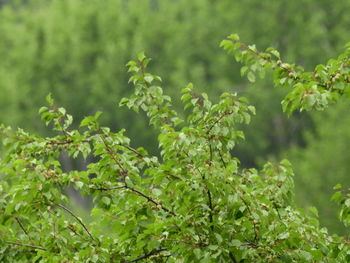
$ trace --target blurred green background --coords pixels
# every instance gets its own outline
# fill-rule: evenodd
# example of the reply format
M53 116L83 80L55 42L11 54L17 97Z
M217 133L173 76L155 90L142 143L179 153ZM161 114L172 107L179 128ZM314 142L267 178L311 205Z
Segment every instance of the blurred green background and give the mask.
M333 185L340 183L349 188L350 156L350 126L349 105L345 102L335 105L325 112L308 114L303 112L288 118L282 113L280 102L287 90L274 88L271 75L253 85L240 77L238 65L218 47L221 40L231 33L238 33L244 42L256 44L260 50L271 46L279 50L284 60L302 65L309 70L341 52L344 45L349 41L350 19L350 0L307 0L289 1L267 0L110 0L45 0L9 1L1 0L0 5L0 122L44 135L49 133L38 117L37 111L45 102L45 97L50 91L57 102L74 115L77 124L83 117L100 110L104 112L103 123L115 130L126 128L134 146L142 146L157 155L156 133L148 127L148 123L144 116L117 107L119 100L131 92L125 64L143 50L153 60L148 70L162 77L164 90L173 97L175 107L181 112L180 91L188 82L193 82L198 91L206 91L214 100L222 91L235 92L248 98L258 111L249 127L245 128L246 141L234 150L233 154L241 160L243 167L260 167L265 160L290 159L294 165L296 176L296 197L300 207L317 206L321 223L332 232L347 233L336 218L336 207L330 200Z

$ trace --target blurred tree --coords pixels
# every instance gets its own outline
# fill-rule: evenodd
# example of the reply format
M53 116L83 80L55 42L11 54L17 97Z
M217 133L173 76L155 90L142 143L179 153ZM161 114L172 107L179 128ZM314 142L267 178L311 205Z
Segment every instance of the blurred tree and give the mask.
M315 121L315 130L307 132L305 134L306 147L293 147L287 154L294 165L296 189L296 197L300 203L305 206L314 205L318 208L321 222L330 229L334 230L340 233L346 231L342 225L333 223L337 221L336 213L337 208L331 200L331 196L334 191L332 187L339 183L346 187L350 187L350 182L349 178L350 170L350 165L349 161L350 155L349 151L350 145L350 134L349 130L350 124L349 108L350 104L348 101L344 101L328 109L324 112L313 113L313 118Z

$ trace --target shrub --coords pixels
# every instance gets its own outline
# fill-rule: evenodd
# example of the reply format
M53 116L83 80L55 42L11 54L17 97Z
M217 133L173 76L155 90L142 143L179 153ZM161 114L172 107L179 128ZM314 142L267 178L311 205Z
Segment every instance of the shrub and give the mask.
M181 118L177 112L171 108L171 98L163 94L160 77L147 73L146 68L150 60L140 53L137 60L127 63L132 75L130 79L136 89L130 97L121 100L120 105L146 113L152 126L159 131L158 141L162 157L150 156L144 148L132 148L123 130L115 132L99 124L100 111L82 120L78 129L70 128L73 120L64 108L56 106L51 96L46 97L49 105L40 109L41 117L47 125L51 124L58 135L46 138L20 130L15 132L2 126L1 135L6 153L1 163L0 206L0 227L1 261L8 262L138 262L145 261L164 262L349 262L347 241L337 236L330 236L325 228L320 228L315 208L305 212L297 208L293 200L293 172L287 159L277 164L267 163L261 171L254 169L240 169L238 159L231 155L231 151L244 136L237 126L240 122L248 124L255 109L245 99L230 93L223 93L218 103L211 103L207 94L196 92L192 84L183 89L181 99L188 111L186 118ZM235 52L236 59L245 63L241 71L251 81L255 81L255 74L271 67L275 72L275 85L291 85L293 89L283 102L284 109L289 113L296 109L323 108L349 87L347 77L349 49L337 59L322 67L318 66L320 78L299 68L282 62L276 50L271 49L261 52L240 42L236 34L221 43L229 52ZM83 219L72 209L63 189L71 184L84 195L90 195L94 201L91 216ZM93 160L84 171L74 170L66 173L62 171L59 156L63 150L73 158L93 156ZM341 204L340 218L348 224L349 200L340 190L333 198ZM321 84L335 74L339 76L325 87Z

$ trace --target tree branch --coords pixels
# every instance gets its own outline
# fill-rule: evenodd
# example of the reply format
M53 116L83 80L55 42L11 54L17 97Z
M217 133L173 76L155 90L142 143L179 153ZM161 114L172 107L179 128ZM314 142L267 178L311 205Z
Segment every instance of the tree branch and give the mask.
M221 152L219 151L218 151L220 158L221 161L225 169L226 169L227 166L225 161L224 160Z
M70 210L64 206L60 204L53 204L56 206L62 209L68 213L78 221L78 222L84 229L93 241L95 241L94 237L91 234L85 225L79 217L77 216Z
M255 234L254 235L254 239L256 242L258 234L256 224L255 224L253 215L250 209L250 208L245 200L241 195L240 197L241 199L247 208L247 209L249 213L252 218L252 221L254 229Z
M165 248L161 248L159 249L153 250L150 252L144 255L140 256L139 257L129 261L126 261L126 263L128 263L137 262L148 258L154 255L156 255L162 252L168 250Z
M237 263L238 263L238 262L232 252L229 252L229 256L232 262Z
M169 213L174 216L178 216L173 212L171 211L167 208L163 206L163 205L156 201L154 199L147 195L134 188L130 187L126 185L125 184L125 188L145 198L149 201L157 206L160 206L161 209Z
M90 189L101 191L110 191L114 190L121 189L125 188L125 185L121 185L123 186L118 186L107 188L105 187L91 188Z
M149 201L156 205L161 207L161 209L169 213L174 216L176 216L176 214L149 196L132 187L128 186L124 179L124 186L120 188L124 188L129 190L145 198ZM101 137L101 138L107 150L107 151L113 160L114 160L121 170L123 174L123 175L127 176L128 174L128 172L115 157L110 147L107 143L106 139L102 136Z
M214 230L213 225L213 207L211 193L209 189L208 188L207 184L205 183L205 179L206 179L204 174L202 174L200 170L195 164L190 157L189 153L185 152L186 156L190 159L192 164L199 173L202 178L203 182L204 186L205 185L207 197L208 197L208 205L210 209L209 214L209 221L211 225L210 227L212 231ZM210 144L210 140L209 139L210 155L210 166L211 166L213 154L212 156L212 149Z
M16 222L17 222L22 230L28 237L30 239L28 232L26 231L24 227L20 221L18 217L15 217Z
M210 131L214 128L215 125L221 121L221 119L225 118L224 117L233 113L232 111L225 111L208 129L206 133L209 135Z
M29 244L24 244L19 242L5 241L4 241L5 243L14 245L27 247L41 250L46 251L47 251L47 249L43 247Z
M115 157L111 148L107 143L106 138L104 136L100 136L107 150L107 151L116 164L118 165L121 170L123 175L126 176L128 174L127 170L125 170L121 164Z
M208 200L208 204L210 209L209 214L210 227L211 231L214 231L213 220L213 210L212 196L210 191L207 185L206 184ZM212 166L213 156L213 152L210 139L208 139L209 146L210 152L210 164L209 162L210 167ZM205 180L205 176L203 176L203 180Z

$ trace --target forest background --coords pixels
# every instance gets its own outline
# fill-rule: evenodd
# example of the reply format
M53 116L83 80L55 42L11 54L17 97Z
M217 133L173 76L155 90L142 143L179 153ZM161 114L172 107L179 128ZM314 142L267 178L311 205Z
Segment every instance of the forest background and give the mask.
M237 66L219 47L219 42L232 32L237 32L246 43L256 43L259 50L271 46L278 49L285 61L303 65L307 71L342 52L344 44L349 41L350 17L350 2L346 0L329 1L323 0L275 1L248 0L244 1L220 0L103 0L31 0L25 1L0 1L0 122L44 135L49 133L38 117L38 110L45 102L45 97L49 93L76 118L77 122L99 110L103 111L102 123L116 130L126 128L136 147L141 145L154 154L158 153L155 133L142 115L136 116L127 110L117 109L118 100L131 93L125 64L142 50L154 60L149 70L167 78L163 79L165 92L177 99L182 88L189 82L193 82L199 89L214 97L224 91L237 92L248 99L257 109L257 114L252 120L250 127L245 131L247 142L239 145L232 153L242 161L243 167L259 167L267 160L278 160L286 157L292 162L295 173L296 197L300 207L317 206L321 223L332 232L343 234L345 230L336 217L336 207L330 200L333 186L340 182L345 188L350 186L349 170L350 119L348 102L339 103L320 113L296 113L289 117L282 113L280 102L288 90L273 88L271 77L251 83L240 77ZM62 160L66 169L79 167L84 170L85 163L81 161L73 162L67 158ZM181 112L180 101L175 101L176 109ZM86 200L81 204L87 206Z

